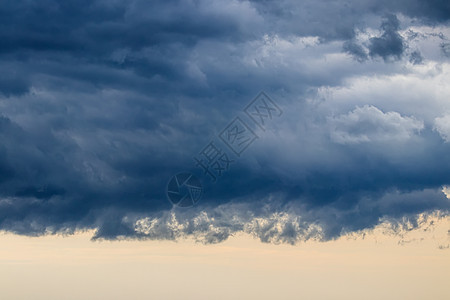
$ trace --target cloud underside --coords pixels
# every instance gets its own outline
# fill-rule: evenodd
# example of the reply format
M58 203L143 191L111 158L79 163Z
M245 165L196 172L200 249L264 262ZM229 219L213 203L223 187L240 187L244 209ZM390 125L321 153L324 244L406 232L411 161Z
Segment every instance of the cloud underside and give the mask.
M450 7L447 1L295 1L55 1L5 1L0 8L0 210L0 230L27 235L70 233L87 229L97 229L96 238L178 239L191 236L207 243L220 242L239 232L247 232L266 242L294 243L308 239L329 240L347 233L369 229L383 222L418 225L417 218L426 214L448 215L450 204L442 189L450 184ZM202 181L204 195L192 209L173 208L165 193L169 178L181 171L192 172ZM234 160L215 184L192 159L212 140ZM237 116L247 123L259 138L238 158L217 136ZM282 115L274 117L263 131L245 116L243 109L263 89L282 109Z

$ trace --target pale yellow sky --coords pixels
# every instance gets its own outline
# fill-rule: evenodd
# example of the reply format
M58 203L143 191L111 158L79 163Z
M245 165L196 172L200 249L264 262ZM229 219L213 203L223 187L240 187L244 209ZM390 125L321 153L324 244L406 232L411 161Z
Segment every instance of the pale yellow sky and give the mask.
M450 217L438 221L431 227L429 221L420 229L407 233L401 238L389 235L383 225L365 236L347 236L332 242L309 242L294 246L263 244L249 236L236 236L221 244L206 246L187 240L176 242L149 241L91 242L92 233L80 233L70 237L52 236L34 238L2 234L0 238L0 299L175 299L389 299L450 299L450 249L445 249L450 243L449 237Z

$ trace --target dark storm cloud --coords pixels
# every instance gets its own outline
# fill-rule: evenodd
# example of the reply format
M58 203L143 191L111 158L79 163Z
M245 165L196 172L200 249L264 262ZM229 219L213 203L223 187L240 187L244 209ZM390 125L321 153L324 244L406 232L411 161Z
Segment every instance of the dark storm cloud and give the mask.
M399 21L397 16L391 14L387 15L381 26L383 32L380 37L375 37L370 39L369 52L371 57L378 56L382 57L385 61L390 58L394 58L399 59L403 53L404 49L404 44L403 39L398 32L399 28Z
M414 17L423 17L429 22L436 23L448 21L450 18L450 5L448 1L442 0L418 0L414 1L399 1L398 4L402 6L401 12Z
M0 229L31 235L97 228L96 237L113 239L119 237L174 239L186 236L195 236L207 243L219 242L236 232L244 231L259 237L264 242L294 242L309 238L331 239L345 232L372 228L384 218L396 219L434 211L447 212L450 204L439 189L450 182L449 144L442 139L446 132L444 121L438 121L437 131L433 129L434 118L441 117L438 103L427 105L436 114L422 115L421 103L406 105L405 112L388 106L397 101L388 91L376 95L379 103L373 104L368 93L365 105L341 104L319 98L323 88L344 86L350 78L375 74L390 75L404 72L402 59L406 45L399 34L400 24L396 14L419 18L417 23L445 25L449 17L446 2L409 1L393 2L365 1L304 2L288 1L4 1L0 8L0 158ZM173 210L165 196L165 186L172 175L184 170L201 175L192 158L263 88L282 106L285 113L255 143L215 185L204 176L205 194L198 206L189 210ZM382 23L380 36L372 38L366 46L358 43L356 29L377 29L386 11L393 11ZM365 64L355 65L339 56L342 48ZM366 58L380 55L383 59L396 58L392 65ZM411 61L418 64L423 60L420 52L412 52Z

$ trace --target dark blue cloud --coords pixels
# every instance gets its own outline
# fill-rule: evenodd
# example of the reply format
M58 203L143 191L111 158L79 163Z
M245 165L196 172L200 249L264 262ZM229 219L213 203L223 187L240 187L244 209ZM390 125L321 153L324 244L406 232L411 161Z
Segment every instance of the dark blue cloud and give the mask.
M404 66L438 59L418 50L405 59L409 44L401 35L400 14L415 19L416 24L431 24L448 29L448 6L443 2L402 1L397 3L372 1L297 2L293 1L49 1L4 1L0 10L0 96L0 228L15 233L33 235L96 228L98 238L132 237L173 239L191 235L209 242L218 242L239 231L249 232L266 241L294 243L299 240L312 238L331 239L345 232L371 228L384 219L397 219L435 211L448 212L449 204L440 188L450 183L450 148L443 138L445 126L434 129L435 118L443 117L441 97L423 108L426 98L405 103L394 95L398 89L363 93L361 105L353 98L343 103L326 96L327 89L346 89L351 79L414 73ZM260 90L266 90L285 111L265 132L251 124L260 137L214 185L195 164L193 157L218 134L237 115L249 122L242 110ZM191 171L203 180L205 194L197 206L186 210L173 209L165 195L165 187L171 176L181 171ZM382 32L362 43L356 33L379 29L380 22ZM357 65L340 52L342 48L362 62ZM425 90L428 83L429 75L423 77ZM391 63L370 59L378 56ZM445 54L445 46L434 47ZM394 12L384 19L387 10Z
M398 32L399 28L399 21L397 16L391 14L387 15L381 26L383 32L380 37L375 37L370 39L369 52L370 56L379 56L386 60L392 57L399 59L403 53L404 49L404 43L402 38Z

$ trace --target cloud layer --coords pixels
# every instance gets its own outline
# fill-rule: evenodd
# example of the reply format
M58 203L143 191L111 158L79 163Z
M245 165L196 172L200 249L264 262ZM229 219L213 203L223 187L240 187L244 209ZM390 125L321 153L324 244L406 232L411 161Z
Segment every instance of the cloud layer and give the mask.
M450 93L449 28L450 8L448 1L289 1L60 1L4 1L0 9L0 135L0 229L30 236L97 228L96 238L114 239L118 237L174 239L185 236L201 237L205 242L220 242L236 232L245 231L259 237L262 241L294 243L299 240L336 238L343 233L371 228L386 219L395 221L437 211L443 215L448 214L450 203L442 192L442 187L450 184ZM236 115L246 121L259 137L240 158L228 153L235 161L215 184L192 160ZM173 208L166 198L165 189L170 177L181 171L193 172L203 181L204 196L194 208L183 210ZM243 109L263 89L283 110L282 116L273 120L264 131L246 118Z

